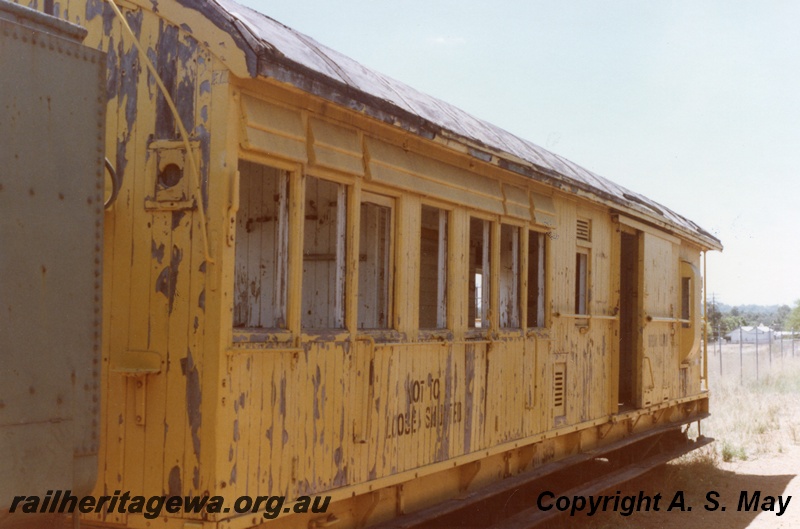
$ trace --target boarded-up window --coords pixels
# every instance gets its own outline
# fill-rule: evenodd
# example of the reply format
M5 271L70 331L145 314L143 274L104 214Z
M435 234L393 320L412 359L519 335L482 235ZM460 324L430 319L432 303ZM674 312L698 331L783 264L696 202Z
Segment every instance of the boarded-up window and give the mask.
M545 235L541 233L531 231L529 234L528 257L528 283L527 312L527 327L544 327L545 298Z
M302 327L309 329L344 328L345 268L346 194L346 186L308 176L306 177L302 296Z
M489 326L490 295L491 233L492 222L470 217L469 256L469 293L468 328L484 328Z
M520 265L520 239L519 235L520 231L518 227L502 224L500 236L499 296L500 310L500 328L520 328Z
M282 329L286 327L287 265L288 227L288 176L285 171L245 161L240 161L240 207L237 213L235 263L234 307L233 326L240 327Z
M419 328L424 329L446 328L446 324L447 230L447 211L428 206L422 206L421 213L420 264L419 302Z
M390 199L365 193L360 210L360 228L358 290L358 329L384 329L390 326L391 253L392 203Z

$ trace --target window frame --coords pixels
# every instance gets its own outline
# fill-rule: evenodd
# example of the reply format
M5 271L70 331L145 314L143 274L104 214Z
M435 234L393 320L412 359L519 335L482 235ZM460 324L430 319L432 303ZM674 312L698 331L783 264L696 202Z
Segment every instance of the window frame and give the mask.
M592 312L591 308L592 286L592 242L594 234L594 219L590 216L582 216L578 215L575 220L575 230L574 235L576 244L575 278L574 312L576 316L575 325L579 327L588 328ZM581 262L582 258L584 262L582 267Z
M299 333L307 335L313 335L328 331L336 333L346 333L348 329L347 310L348 277L349 273L348 261L350 248L353 244L348 234L352 216L351 205L354 190L352 184L342 178L333 178L328 175L319 175L315 173L305 172L302 179L302 212L301 216L302 226L299 230L301 234L301 247L299 271L300 298L298 302L300 306ZM304 316L303 312L306 305L306 281L305 264L307 255L306 250L307 236L306 229L308 192L309 179L315 180L339 186L336 195L337 199L336 224L335 282L334 289L333 326L323 326L319 327L307 325L303 323Z
M576 315L583 316L587 316L590 314L589 309L589 261L590 253L588 249L578 248L576 252L575 275L575 301L574 310Z
M527 329L538 329L547 328L547 297L549 292L548 283L548 272L549 238L547 232L530 228L526 230L527 238L525 250L525 260L527 268L525 272L526 281L525 298L526 318L525 325ZM532 236L537 238L538 260L534 264L531 241ZM534 270L537 277L536 283L531 281ZM533 306L531 299L535 300L536 310L532 311ZM535 325L530 325L532 318L535 318Z
M289 332L290 306L289 301L290 248L291 196L291 183L295 174L293 170L267 160L239 156L233 192L236 194L234 208L232 208L230 221L231 239L234 243L234 272L231 327L238 335L249 335L260 334L277 335ZM277 325L267 325L261 326L245 324L237 325L237 282L236 277L240 269L239 253L243 246L240 217L245 210L242 206L242 163L250 164L277 172L280 179L277 185L283 199L278 205L278 222L277 233L279 249L276 253L276 274L278 278L271 284L278 285L273 296L268 296L269 291L262 293L259 288L259 298L263 300L268 297L273 298L277 295L278 309Z
M358 233L359 237L358 244L358 282L355 286L357 302L354 325L357 332L382 331L389 331L393 329L394 305L394 296L396 232L396 219L397 209L396 198L366 190L362 190L355 206L358 210ZM361 245L361 238L364 234L361 210L364 204L373 204L379 207L388 208L390 216L387 231L387 248L384 256L385 290L384 294L385 326L375 327L361 327L362 294L361 290L362 284L362 265L366 260L362 261L363 249Z
M521 224L504 219L499 222L499 259L497 267L498 303L498 328L505 331L518 330L523 328L522 321L523 313L522 309L523 262L523 232L524 228ZM503 228L508 228L512 230L511 242L512 246L511 253L511 262L512 270L509 275L511 283L509 302L511 306L511 321L504 321L504 289L503 258L504 254L503 247Z
M436 204L422 201L419 210L419 224L420 232L417 238L419 260L416 301L418 314L416 324L419 331L427 333L449 330L449 319L451 315L449 290L451 286L452 266L450 262L451 256L451 246L453 223L454 216L452 210L444 207L440 204ZM422 247L423 211L425 207L438 213L437 252L437 285L435 305L436 309L436 327L422 326L421 316L422 298L423 292L421 275L423 271L422 254Z
M466 218L466 236L468 251L464 253L466 257L467 285L467 300L466 327L467 333L475 333L480 336L492 329L492 320L493 310L492 301L496 274L493 271L494 249L497 237L494 231L500 231L496 228L498 224L497 219L471 211L467 211ZM482 232L481 263L481 297L480 316L481 326L477 325L479 310L477 299L477 282L475 278L477 274L473 274L471 269L472 259L471 223L473 219L483 222ZM469 315L474 300L474 313L472 319ZM474 285L473 296L470 295L470 289Z
M233 349L272 349L277 348L282 349L293 344L300 331L300 296L295 293L300 280L301 268L298 272L298 263L302 263L302 204L304 193L304 184L305 168L303 164L247 149L237 151L236 170L232 172L229 185L230 203L227 216L226 240L233 253L232 258L234 264L231 270L230 281L227 286L231 291L229 309L231 315L227 332L231 333L228 342ZM241 173L239 169L239 162L247 162L286 172L288 183L288 249L286 311L286 328L233 327L235 304L236 247L239 242L236 236L237 215L241 205Z

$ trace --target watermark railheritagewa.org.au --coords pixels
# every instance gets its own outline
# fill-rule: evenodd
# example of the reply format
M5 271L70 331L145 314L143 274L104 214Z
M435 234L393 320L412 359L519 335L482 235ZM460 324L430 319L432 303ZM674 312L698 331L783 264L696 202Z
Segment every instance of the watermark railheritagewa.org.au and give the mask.
M44 496L14 496L8 512L29 514L98 513L142 514L146 519L155 519L163 513L177 514L182 512L191 513L261 513L265 519L274 519L282 513L325 513L330 503L331 496L301 496L287 504L285 496L240 496L231 504L227 504L222 496L149 496L133 495L128 491L123 492L116 490L112 496L73 496L70 490L48 490Z

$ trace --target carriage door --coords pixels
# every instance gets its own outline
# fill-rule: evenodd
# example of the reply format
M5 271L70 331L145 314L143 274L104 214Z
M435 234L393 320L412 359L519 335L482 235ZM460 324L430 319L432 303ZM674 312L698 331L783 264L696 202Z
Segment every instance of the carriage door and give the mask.
M620 263L620 289L619 314L620 330L618 388L618 411L620 412L635 408L639 400L637 396L641 394L638 374L640 373L642 337L641 332L641 278L642 274L641 241L639 232L625 226L621 226Z

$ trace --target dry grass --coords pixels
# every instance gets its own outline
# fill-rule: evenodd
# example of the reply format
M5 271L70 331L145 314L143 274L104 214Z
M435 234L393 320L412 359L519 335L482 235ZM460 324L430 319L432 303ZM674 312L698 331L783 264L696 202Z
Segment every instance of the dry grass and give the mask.
M771 363L768 349L763 348L759 353L758 378L755 374L755 346L743 347L741 353L738 345L727 345L722 347L722 373L720 373L719 351L709 353L709 370L712 417L703 423L703 433L717 439L715 445L716 455L723 461L747 460L765 455L780 454L790 445L800 445L800 408L797 404L800 393L800 348L796 345L798 357L791 357L790 344L785 344L783 357L778 348L773 349Z

